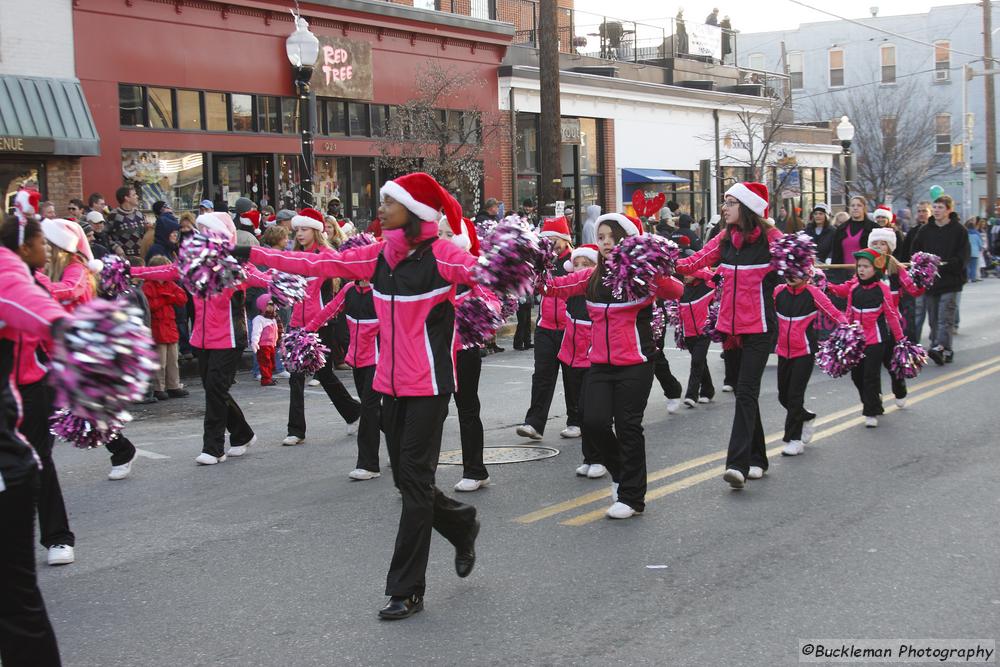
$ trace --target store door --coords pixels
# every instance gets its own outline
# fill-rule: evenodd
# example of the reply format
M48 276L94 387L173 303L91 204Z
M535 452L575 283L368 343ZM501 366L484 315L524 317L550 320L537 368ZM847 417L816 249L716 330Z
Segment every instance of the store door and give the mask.
M239 197L246 197L262 208L274 203L273 165L273 155L222 155L216 154L214 158L215 172L215 194L214 198L217 207L223 204L232 210L236 201Z

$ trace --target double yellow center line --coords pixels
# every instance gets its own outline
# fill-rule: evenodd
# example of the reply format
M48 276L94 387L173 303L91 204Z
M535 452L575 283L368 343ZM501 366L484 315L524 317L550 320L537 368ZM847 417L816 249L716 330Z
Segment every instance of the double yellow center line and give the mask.
M907 400L910 406L1000 371L1000 355L918 384L910 388ZM610 500L610 491L606 487L601 490L588 493L566 501L547 506L538 510L515 518L518 523L531 524L599 502ZM648 490L646 496L646 503L723 475L724 467L716 466ZM813 434L812 443L863 423L864 418L858 414L859 406L853 406L816 419L816 427L835 422L841 422ZM688 460L647 474L647 484L651 484L726 458L727 450L721 450L716 452ZM604 507L573 516L560 522L564 526L581 526L602 519L606 513ZM766 437L765 444L781 441L784 431ZM783 444L767 450L768 459L778 455L783 448ZM886 415L898 410L894 404L885 409Z

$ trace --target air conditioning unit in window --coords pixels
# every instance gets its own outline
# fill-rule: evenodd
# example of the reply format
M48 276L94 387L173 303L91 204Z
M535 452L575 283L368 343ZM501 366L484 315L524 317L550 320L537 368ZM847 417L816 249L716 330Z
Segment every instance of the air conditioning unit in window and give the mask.
M941 69L939 70L935 70L935 82L948 81L950 72L950 71L946 69Z

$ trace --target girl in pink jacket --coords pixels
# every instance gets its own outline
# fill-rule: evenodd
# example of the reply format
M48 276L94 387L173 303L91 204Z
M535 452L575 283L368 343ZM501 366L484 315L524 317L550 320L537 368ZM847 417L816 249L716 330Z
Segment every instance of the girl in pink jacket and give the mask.
M613 502L606 514L611 519L625 519L643 512L646 487L646 466L645 443L642 421L653 380L653 358L657 350L651 328L652 306L656 298L677 299L684 289L675 278L661 278L654 287L656 292L636 301L624 301L614 297L603 281L606 257L617 244L627 237L642 234L642 222L618 213L609 213L597 218L598 247L600 251L597 268L575 271L569 275L551 279L545 286L545 294L566 299L580 295L586 296L591 325L590 368L587 372L583 403L583 431L593 435L602 452L604 464L611 473Z
M456 388L454 304L455 285L476 285L471 271L476 259L450 242L438 238L438 221L443 207L454 232L461 233L461 206L428 174L412 173L386 183L381 190L383 200L378 212L384 241L342 252L326 250L317 254L297 252L277 253L257 247L237 249L237 255L249 256L249 261L310 277L371 281L379 325L380 355L373 382L374 389L384 395L383 414L392 466L402 498L400 524L385 590L391 599L379 613L386 620L406 618L422 609L431 533L433 527L456 547L455 568L461 578L469 575L475 562L474 543L480 527L474 508L446 497L435 485L435 471L449 399Z

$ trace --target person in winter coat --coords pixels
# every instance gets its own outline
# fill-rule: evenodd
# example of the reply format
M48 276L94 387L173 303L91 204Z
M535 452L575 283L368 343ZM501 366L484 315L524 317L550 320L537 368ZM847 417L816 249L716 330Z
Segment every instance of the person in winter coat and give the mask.
M154 240L146 254L146 260L147 266L152 257L159 255L166 257L171 262L176 260L180 241L180 224L170 207L164 207L158 215L154 229Z
M831 224L831 207L825 203L817 203L812 211L810 220L803 232L810 237L816 246L816 257L821 263L825 263L830 257L832 249L834 230Z
M182 388L179 378L178 355L179 332L177 327L175 307L185 305L187 301L187 293L174 282L160 280L145 280L142 286L142 291L148 303L151 317L151 330L159 358L159 365L153 385L154 395L158 400L183 397L189 395L188 391ZM157 255L150 258L149 267L170 265L170 261L164 255Z
M969 237L970 249L970 257L967 268L968 282L977 282L980 280L978 271L980 256L982 255L984 247L984 240L977 227L974 219L966 222L965 226Z
M260 386L273 386L278 383L272 376L275 366L275 350L280 338L280 324L276 317L276 310L269 294L261 294L256 301L258 315L253 318L251 330L250 346L258 361L260 372Z
M769 243L782 235L774 226L767 222L769 194L765 184L749 182L736 184L725 192L723 215L724 228L697 253L677 262L676 271L683 275L691 275L702 269L717 265L723 281L716 329L727 336L724 347L740 349L738 379L735 388L736 404L727 457L724 479L733 489L743 488L747 479L761 479L768 467L758 400L761 380L768 358L773 349L777 325L773 302L773 292L777 282L776 273L771 269Z
M605 258L623 239L643 234L642 221L619 213L601 215L597 222L600 255L597 268L575 271L569 275L551 278L544 287L545 296L564 299L585 294L591 322L590 368L587 372L583 408L583 429L593 435L603 454L604 463L612 477L612 504L605 514L612 519L626 519L642 513L645 507L646 479L645 441L642 422L654 375L653 358L657 350L651 327L652 307L656 298L677 299L683 290L680 282L673 278L660 277L653 287L654 292L641 299L628 301L615 297L603 281L606 270Z
M597 228L596 221L601 215L601 207L597 205L588 205L585 209L585 217L581 225L582 244L596 245Z
M836 228L831 241L830 256L832 264L850 264L854 253L867 247L868 235L876 226L873 220L867 214L867 200L860 196L854 196L849 203L849 218L847 222ZM849 279L853 272L846 270L832 270L826 273L829 280L838 283L844 282Z
M698 403L706 404L712 401L715 391L708 365L707 356L711 341L705 331L710 307L715 297L714 275L710 269L701 269L696 274L684 276L684 291L678 302L678 314L684 340L684 344L691 357L690 370L684 402L688 408L694 408Z

